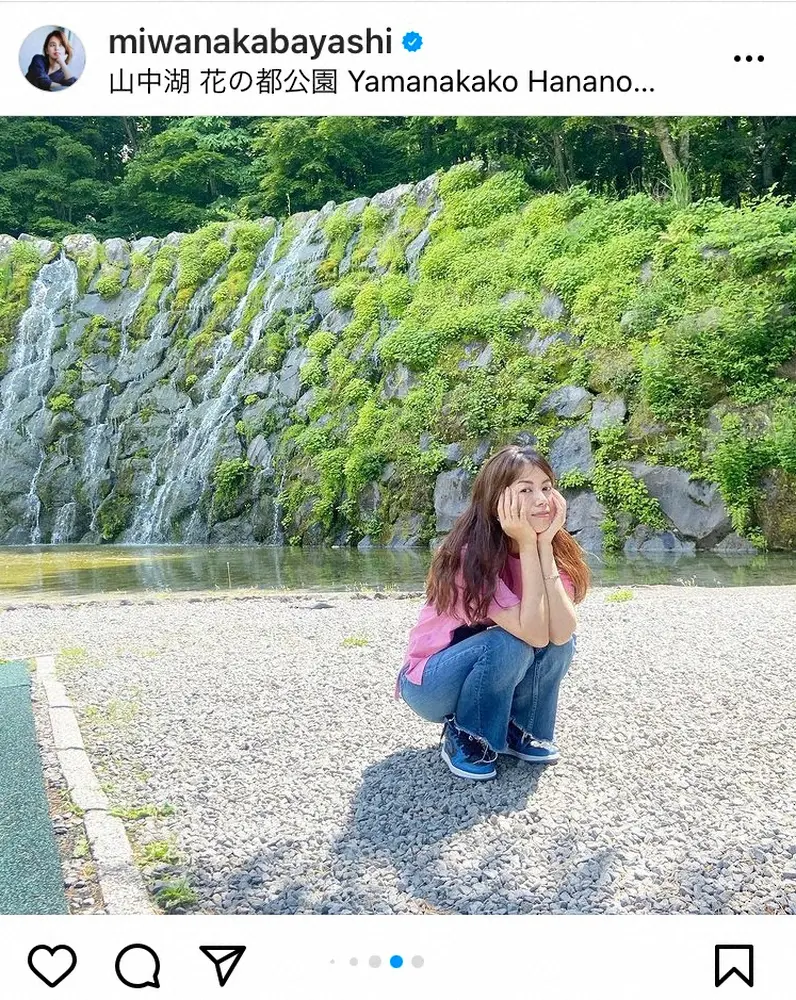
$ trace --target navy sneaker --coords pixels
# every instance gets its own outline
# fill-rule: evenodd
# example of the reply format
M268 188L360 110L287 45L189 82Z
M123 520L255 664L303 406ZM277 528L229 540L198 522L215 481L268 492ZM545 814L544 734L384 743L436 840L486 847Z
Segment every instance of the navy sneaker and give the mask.
M553 764L558 762L560 755L558 750L554 747L547 747L523 733L523 731L510 721L507 738L507 748L504 753L532 763L543 764Z
M441 755L451 772L457 776L473 780L488 780L496 777L497 773L494 764L498 755L481 741L456 727L452 722L448 721L444 726L441 743Z

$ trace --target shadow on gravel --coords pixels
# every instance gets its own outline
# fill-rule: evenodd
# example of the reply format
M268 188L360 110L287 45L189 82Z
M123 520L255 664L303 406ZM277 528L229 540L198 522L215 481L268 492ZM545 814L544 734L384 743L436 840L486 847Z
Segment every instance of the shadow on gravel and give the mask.
M559 860L572 856L572 865L555 890L541 884L517 862L526 851L525 842L536 837L549 844L550 835L539 830L540 814L533 802L539 782L556 779L539 768L506 757L498 759L499 779L485 782L469 782L450 775L435 749L401 751L366 769L354 801L348 828L333 846L332 853L342 864L359 872L358 884L363 888L379 868L388 866L396 871L398 897L409 895L416 909L434 913L519 913L557 905L582 911L598 910L605 891L606 875L614 860L612 850L603 850L587 860L579 857L569 837L558 837L552 846ZM395 908L385 909L385 900L362 892L356 902L357 912L395 912ZM479 828L475 839L466 832L478 824Z
M366 768L351 803L346 826L335 842L324 844L322 835L299 841L288 836L252 857L204 892L217 893L213 912L264 913L461 913L602 912L610 889L610 875L615 859L611 849L585 855L568 832L546 828L546 815L533 804L539 782L560 780L551 772L508 758L500 758L498 780L474 783L455 778L447 771L436 748L402 750Z

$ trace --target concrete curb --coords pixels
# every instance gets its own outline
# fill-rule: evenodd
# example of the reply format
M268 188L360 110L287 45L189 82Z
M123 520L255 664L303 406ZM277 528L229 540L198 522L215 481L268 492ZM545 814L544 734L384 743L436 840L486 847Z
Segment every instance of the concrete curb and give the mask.
M99 783L86 752L72 704L55 674L54 656L47 654L33 657L46 696L57 755L75 805L84 811L83 819L107 914L149 914L153 912L143 878L133 859L132 849L122 820L109 814L109 802Z

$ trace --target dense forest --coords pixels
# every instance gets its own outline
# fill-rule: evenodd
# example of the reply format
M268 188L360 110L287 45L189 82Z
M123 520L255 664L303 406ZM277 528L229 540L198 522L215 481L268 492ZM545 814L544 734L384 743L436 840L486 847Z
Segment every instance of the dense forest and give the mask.
M583 182L596 194L624 196L640 192L673 198L679 204L713 197L733 206L770 192L792 195L796 192L796 132L791 118L771 117L594 118L590 117L198 117L17 117L0 119L0 233L27 233L58 239L68 233L89 232L100 238L162 236L173 230L191 231L209 222L240 218L279 217L387 189L398 183L417 181L439 169L478 156L492 169L521 171L530 189L536 193L563 191Z

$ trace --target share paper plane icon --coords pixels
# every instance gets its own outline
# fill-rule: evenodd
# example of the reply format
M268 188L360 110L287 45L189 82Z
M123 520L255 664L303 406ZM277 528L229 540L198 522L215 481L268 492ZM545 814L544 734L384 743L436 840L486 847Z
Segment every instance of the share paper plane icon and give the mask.
M246 946L200 946L199 950L207 956L214 964L218 978L219 984L222 988L226 984L246 949Z

